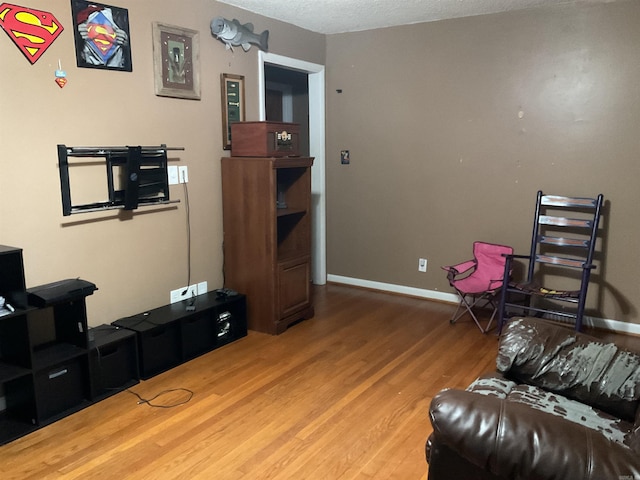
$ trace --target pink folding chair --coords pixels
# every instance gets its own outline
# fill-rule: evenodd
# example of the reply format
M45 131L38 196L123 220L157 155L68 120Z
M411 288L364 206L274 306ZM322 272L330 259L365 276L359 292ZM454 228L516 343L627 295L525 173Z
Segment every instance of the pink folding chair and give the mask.
M503 284L504 272L506 260L505 255L513 255L513 247L476 241L473 245L473 254L474 258L456 265L440 267L448 272L447 277L450 284L456 291L461 299L455 312L450 321L453 325L461 316L468 312L482 333L488 332L498 309L496 302L496 296ZM488 325L484 329L473 310L475 308L484 308L490 305L493 309ZM460 312L462 306L466 307Z

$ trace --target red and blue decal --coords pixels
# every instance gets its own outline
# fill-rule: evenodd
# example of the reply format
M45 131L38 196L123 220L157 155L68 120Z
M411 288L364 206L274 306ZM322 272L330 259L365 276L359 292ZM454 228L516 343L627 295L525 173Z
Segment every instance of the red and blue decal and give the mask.
M101 12L87 24L88 43L90 47L102 60L105 64L116 50L116 34L114 26L110 20Z
M52 44L64 29L58 20L51 13L6 3L1 3L0 8L0 25L30 62L33 65Z

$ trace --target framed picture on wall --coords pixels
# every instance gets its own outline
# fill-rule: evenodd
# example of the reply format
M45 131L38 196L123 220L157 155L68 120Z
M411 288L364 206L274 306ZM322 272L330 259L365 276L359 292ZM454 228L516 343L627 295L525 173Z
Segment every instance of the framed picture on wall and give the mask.
M199 70L199 31L154 22L152 26L154 69L155 95L162 96L199 100L201 96Z
M128 10L103 4L81 0L71 0L77 66L87 68L97 68L132 72L132 66Z
M222 108L222 125L223 149L227 150L231 150L231 123L236 122L245 121L244 77L245 76L222 73L221 76Z

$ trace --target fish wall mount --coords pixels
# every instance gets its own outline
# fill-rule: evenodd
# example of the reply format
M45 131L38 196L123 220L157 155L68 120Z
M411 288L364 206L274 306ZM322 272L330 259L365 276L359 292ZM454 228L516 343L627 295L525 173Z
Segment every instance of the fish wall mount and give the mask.
M213 36L223 42L227 50L233 51L233 47L241 46L246 53L250 48L252 44L264 51L268 51L268 41L269 31L265 30L260 34L254 33L254 26L250 22L243 25L236 19L230 21L222 17L216 17L211 22L210 28Z

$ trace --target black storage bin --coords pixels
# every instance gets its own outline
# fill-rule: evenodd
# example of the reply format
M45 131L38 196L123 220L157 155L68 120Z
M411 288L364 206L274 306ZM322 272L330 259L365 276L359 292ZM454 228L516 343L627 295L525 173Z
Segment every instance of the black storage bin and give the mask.
M35 392L38 422L44 422L72 409L77 410L81 408L86 400L83 382L86 367L83 363L84 357L78 357L43 369L35 373Z
M182 320L182 347L185 360L193 358L211 350L216 346L216 325L213 316L213 311L210 310L198 313L186 318Z
M146 379L176 366L181 363L180 327L178 323L171 323L156 326L152 329L140 333L138 337L139 341L138 345L139 351L141 378Z
M135 332L106 325L103 325L90 330L89 356L90 360L91 396L92 400L114 394L139 382L139 374L136 336Z

